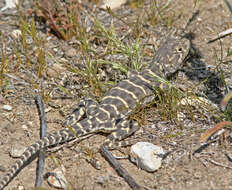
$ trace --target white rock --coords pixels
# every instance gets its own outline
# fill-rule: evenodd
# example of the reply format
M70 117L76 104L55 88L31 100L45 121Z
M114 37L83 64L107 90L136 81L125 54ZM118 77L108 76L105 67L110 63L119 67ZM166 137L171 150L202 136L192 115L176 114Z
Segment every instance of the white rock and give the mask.
M63 173L64 173L62 169L60 168L56 168L52 173L51 171L51 175L48 177L48 181L49 185L54 186L52 187L63 189L67 189L67 181Z
M18 0L5 0L5 6L4 7L0 9L0 13L1 12L9 8L9 9L17 7L15 6L18 5Z
M11 157L15 158L19 158L24 152L26 149L26 147L18 144L16 144L12 146L10 152Z
M3 105L3 109L7 111L12 111L13 107L12 109L12 106L8 105Z
M138 167L145 170L149 172L153 172L157 170L161 167L162 159L162 155L165 154L164 149L163 151L162 147L157 146L148 142L139 142L137 143L131 147L131 151L130 156L131 161L135 163Z

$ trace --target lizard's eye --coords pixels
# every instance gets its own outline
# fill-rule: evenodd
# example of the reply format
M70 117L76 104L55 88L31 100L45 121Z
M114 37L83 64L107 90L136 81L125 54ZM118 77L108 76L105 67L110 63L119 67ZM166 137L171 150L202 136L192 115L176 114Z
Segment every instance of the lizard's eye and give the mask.
M182 47L178 47L177 49L176 47L177 52L182 52Z

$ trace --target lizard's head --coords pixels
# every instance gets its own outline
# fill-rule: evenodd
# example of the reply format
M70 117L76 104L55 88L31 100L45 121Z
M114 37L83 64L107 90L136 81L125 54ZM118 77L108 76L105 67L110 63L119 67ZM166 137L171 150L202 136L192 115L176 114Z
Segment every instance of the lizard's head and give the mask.
M165 42L157 51L153 59L153 64L157 64L162 74L165 78L169 78L170 77L179 70L180 70L183 64L187 59L190 51L191 43L190 45L190 40L184 37L178 37L171 35L170 35Z

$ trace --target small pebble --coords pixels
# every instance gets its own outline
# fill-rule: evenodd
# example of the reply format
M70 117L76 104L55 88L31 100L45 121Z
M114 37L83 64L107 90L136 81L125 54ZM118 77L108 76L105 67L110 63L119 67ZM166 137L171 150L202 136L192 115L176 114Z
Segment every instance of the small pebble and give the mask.
M50 107L46 108L45 108L44 112L45 110L45 113L47 113L53 109Z
M32 121L28 121L27 124L28 125L31 127L33 126L33 122Z
M26 149L26 147L18 144L14 145L11 147L10 153L10 156L14 158L18 158L23 154Z
M24 190L24 186L18 186L18 190Z
M68 48L65 52L66 56L71 57L75 56L76 54L76 49L72 48Z
M162 159L162 157L165 153L162 147L157 146L152 144L148 142L139 142L137 143L131 147L130 160L136 164L139 168L144 169L144 170L149 172L153 172L157 170L161 167Z
M28 130L28 127L26 125L22 125L22 129L27 130Z
M12 111L13 107L12 109L12 106L8 105L3 105L3 109L6 111Z
M0 122L0 128L3 128L9 130L7 129L14 128L11 122L8 121L8 120L4 120ZM14 131L10 131L8 132L13 132L16 130L14 129Z
M109 175L106 175L102 176L98 176L97 179L97 183L103 185L106 183L110 180Z
M47 68L47 75L50 77L55 78L59 77L60 73L63 73L61 72L65 71L65 67L64 69L60 64L54 64L50 66Z
M119 8L119 7L127 2L126 0L116 0L118 1L112 0L104 0L102 5L100 6L101 8L106 9L108 7L110 7L110 9L114 9Z
M15 39L19 39L22 35L22 34L21 30L17 29L16 29L11 32L11 36Z
M0 171L2 172L6 172L6 168L4 166L0 165Z
M67 189L67 181L63 173L62 169L58 168L57 168L52 172L50 172L50 175L47 180L48 180L49 185L50 185L56 188L63 189Z

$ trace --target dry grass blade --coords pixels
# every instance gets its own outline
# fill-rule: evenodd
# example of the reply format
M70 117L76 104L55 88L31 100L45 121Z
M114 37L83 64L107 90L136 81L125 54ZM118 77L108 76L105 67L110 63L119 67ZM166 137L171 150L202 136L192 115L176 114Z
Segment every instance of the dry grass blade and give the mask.
M229 101L232 97L232 92L230 92L226 95L225 96L222 100L220 104L221 109L222 109L224 112Z
M229 1L225 0L224 1L228 8L231 14L232 14L232 6Z
M205 141L219 130L226 126L232 126L232 122L226 121L218 123L215 127L214 127L210 129L203 134L200 139L200 142L205 142Z
M232 169L232 167L225 165L221 163L217 162L216 161L211 159L206 159L213 164L215 164L217 166L224 167L222 168Z

